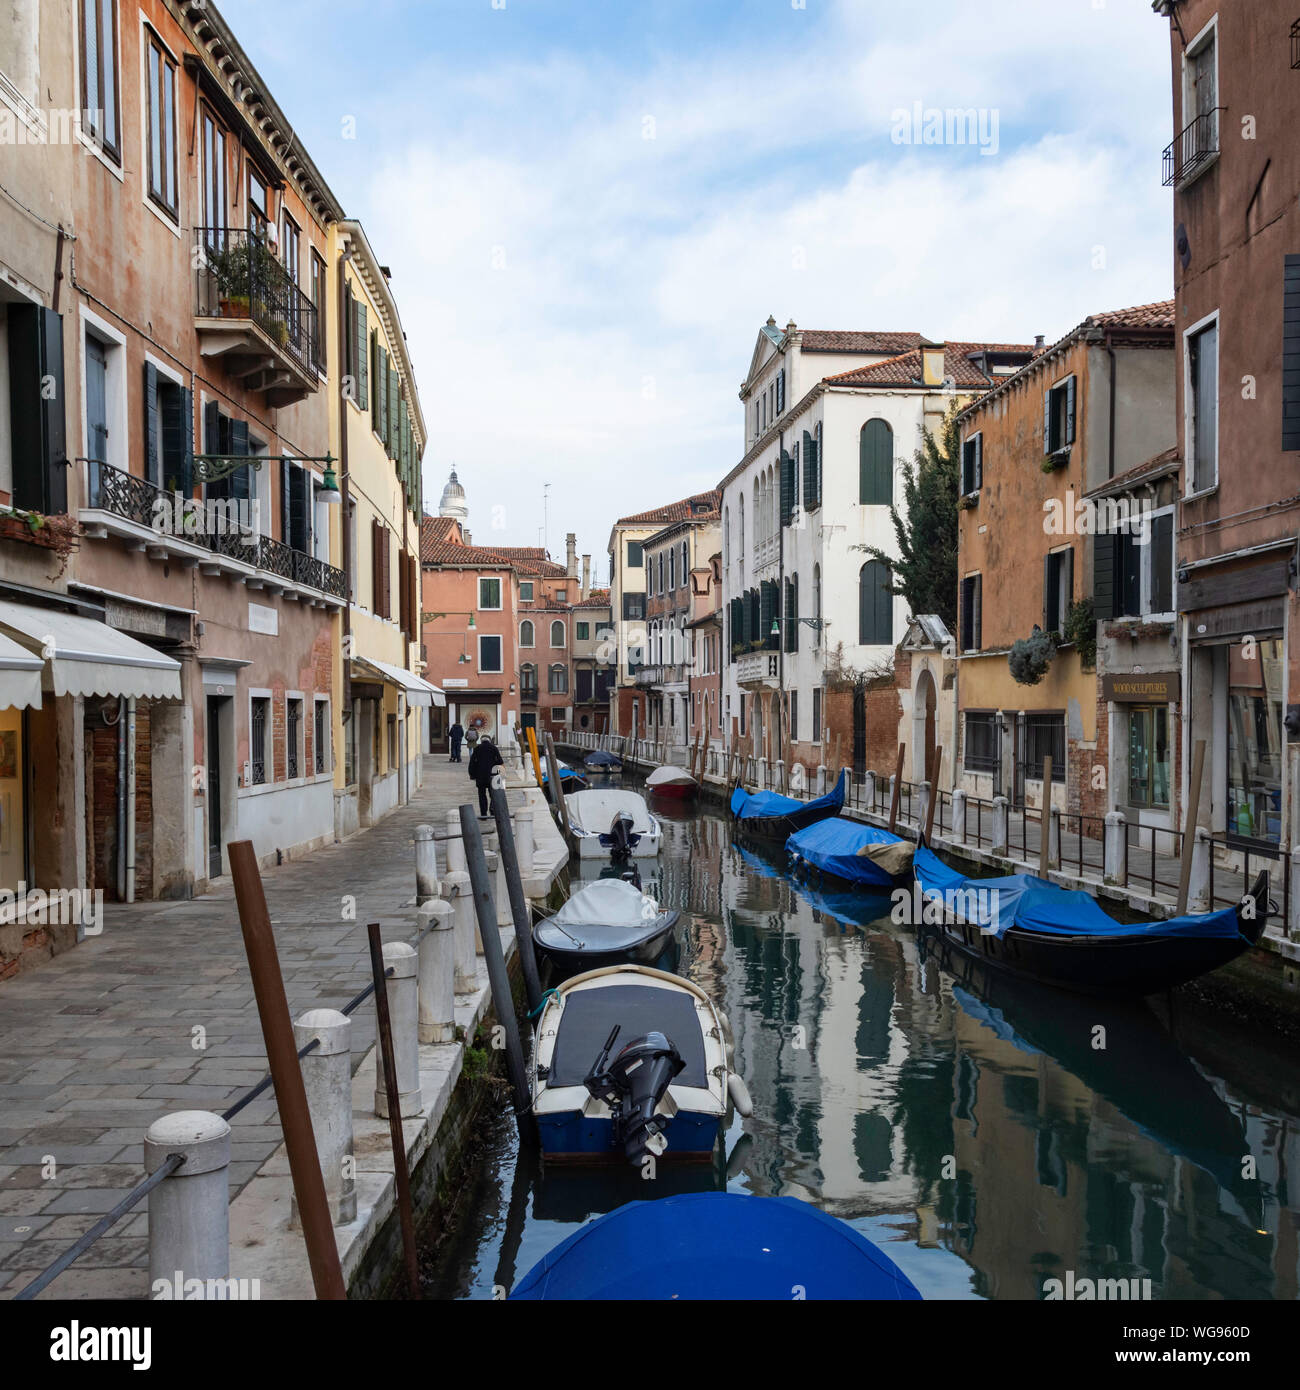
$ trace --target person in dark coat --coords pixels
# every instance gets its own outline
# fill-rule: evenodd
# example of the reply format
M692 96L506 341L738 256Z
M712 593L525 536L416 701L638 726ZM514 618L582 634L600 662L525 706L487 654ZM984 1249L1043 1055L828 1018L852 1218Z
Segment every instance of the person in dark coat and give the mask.
M461 746L465 731L462 725L458 721L451 726L449 733L451 753L450 762L461 763Z
M503 763L503 757L488 736L481 736L477 742L469 759L468 774L474 781L478 790L480 820L488 818L488 794L495 769Z

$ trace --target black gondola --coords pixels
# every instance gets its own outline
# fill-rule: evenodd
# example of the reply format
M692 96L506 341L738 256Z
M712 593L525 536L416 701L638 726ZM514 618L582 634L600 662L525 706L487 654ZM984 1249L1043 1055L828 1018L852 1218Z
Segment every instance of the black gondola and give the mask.
M730 806L734 828L739 835L783 847L789 836L817 822L840 814L846 799L846 773L842 770L835 787L823 797L807 802L768 791L749 793L742 787L737 787L731 798Z
M1259 942L1268 909L1268 874L1259 874L1247 898L1232 908L1167 921L1126 926L1108 917L1091 894L1063 889L1030 874L987 880L967 879L941 861L922 842L914 858L918 901L924 913L916 925L936 929L958 950L996 968L1058 988L1088 994L1127 997L1157 994L1221 967ZM996 904L1003 894L1013 895L1011 925L990 924L988 903ZM1016 922L1033 916L1039 924L1036 930ZM1087 931L1089 921L1105 928Z

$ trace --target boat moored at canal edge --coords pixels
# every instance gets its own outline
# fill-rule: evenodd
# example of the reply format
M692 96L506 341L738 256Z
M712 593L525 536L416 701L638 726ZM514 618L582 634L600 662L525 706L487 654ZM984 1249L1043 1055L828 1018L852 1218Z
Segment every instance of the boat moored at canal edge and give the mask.
M666 765L655 768L648 776L645 785L649 792L662 796L680 799L690 799L698 793L699 785L694 776L686 770L677 766Z
M635 884L615 878L604 878L580 887L559 912L534 924L533 937L536 947L560 973L574 974L620 963L652 964L662 954L680 918L680 912L663 910Z
M574 793L566 802L572 834L580 859L607 859L614 857L653 858L659 854L662 844L662 828L657 818L651 814L644 798L635 792L612 788L593 788Z
M730 803L733 824L738 834L755 839L783 845L791 835L816 822L840 815L846 799L846 773L842 770L835 787L824 796L807 802L770 791L750 793L740 786L734 791Z

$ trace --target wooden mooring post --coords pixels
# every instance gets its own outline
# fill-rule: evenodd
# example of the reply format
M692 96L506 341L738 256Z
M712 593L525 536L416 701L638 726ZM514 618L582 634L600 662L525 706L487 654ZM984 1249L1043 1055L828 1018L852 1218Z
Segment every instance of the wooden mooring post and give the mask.
M901 793L902 776L906 751L906 743L899 745L896 767L891 794L891 800L888 823L888 828L891 833L895 833L896 829Z

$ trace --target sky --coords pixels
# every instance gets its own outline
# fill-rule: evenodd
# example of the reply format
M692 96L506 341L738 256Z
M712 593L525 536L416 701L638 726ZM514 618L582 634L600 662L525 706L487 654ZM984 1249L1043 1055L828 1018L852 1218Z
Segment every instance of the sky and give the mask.
M934 339L1051 343L1090 313L1172 297L1171 195L1161 187L1160 153L1171 138L1169 27L1141 0L461 0L218 0L219 6L348 215L359 219L393 280L430 437L424 459L425 509L435 511L451 466L466 488L475 543L547 546L560 559L570 530L603 581L613 520L715 486L744 453L740 387L766 317L805 328L916 331ZM974 141L924 140L932 112L976 110Z

